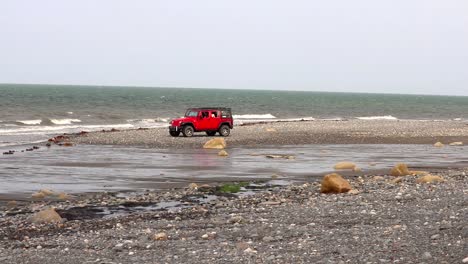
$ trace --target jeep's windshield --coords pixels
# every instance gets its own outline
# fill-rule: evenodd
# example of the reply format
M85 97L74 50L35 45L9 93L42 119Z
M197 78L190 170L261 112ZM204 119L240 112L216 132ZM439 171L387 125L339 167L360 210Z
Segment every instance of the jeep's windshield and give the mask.
M187 117L196 117L198 116L198 112L196 111L188 110L185 115Z

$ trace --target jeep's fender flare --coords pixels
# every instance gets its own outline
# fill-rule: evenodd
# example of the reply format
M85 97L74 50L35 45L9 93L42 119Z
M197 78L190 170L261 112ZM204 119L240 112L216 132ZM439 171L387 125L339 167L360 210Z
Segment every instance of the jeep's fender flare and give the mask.
M192 124L194 123L189 122L185 122L180 124L180 128L181 130L184 126L189 125L193 127L195 132L196 130L196 129L194 125Z
M234 127L232 126L231 125L229 122L224 122L222 123L218 126L218 130L222 127L220 126L226 125L231 129Z

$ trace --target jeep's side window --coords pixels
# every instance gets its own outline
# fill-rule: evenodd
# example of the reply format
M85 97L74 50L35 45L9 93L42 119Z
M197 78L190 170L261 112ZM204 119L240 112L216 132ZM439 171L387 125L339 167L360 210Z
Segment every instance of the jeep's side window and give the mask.
M209 112L202 112L202 118L207 118L209 116Z
M217 111L213 111L212 113L211 111L211 117L214 118L218 117L218 112Z

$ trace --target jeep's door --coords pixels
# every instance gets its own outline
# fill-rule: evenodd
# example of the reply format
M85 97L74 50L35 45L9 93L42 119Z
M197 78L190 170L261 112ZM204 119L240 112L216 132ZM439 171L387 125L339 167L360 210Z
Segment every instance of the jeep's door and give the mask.
M197 130L200 131L208 130L210 121L209 119L210 113L209 111L200 111L198 116L197 119L196 125L195 125Z
M219 127L219 123L220 125L221 119L220 112L218 111L210 111L208 121L207 131L208 130L216 131Z

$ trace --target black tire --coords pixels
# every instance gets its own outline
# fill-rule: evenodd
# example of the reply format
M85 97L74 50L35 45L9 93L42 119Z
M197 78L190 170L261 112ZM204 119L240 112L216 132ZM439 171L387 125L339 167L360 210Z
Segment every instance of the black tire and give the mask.
M215 136L216 132L217 131L208 131L205 133L209 136Z
M225 137L229 136L230 132L230 127L227 125L222 125L219 129L218 131L221 136Z
M182 132L185 138L186 137L192 137L194 133L194 128L190 125L185 125L182 130Z
M172 137L178 137L180 135L180 131L171 131L169 132Z

